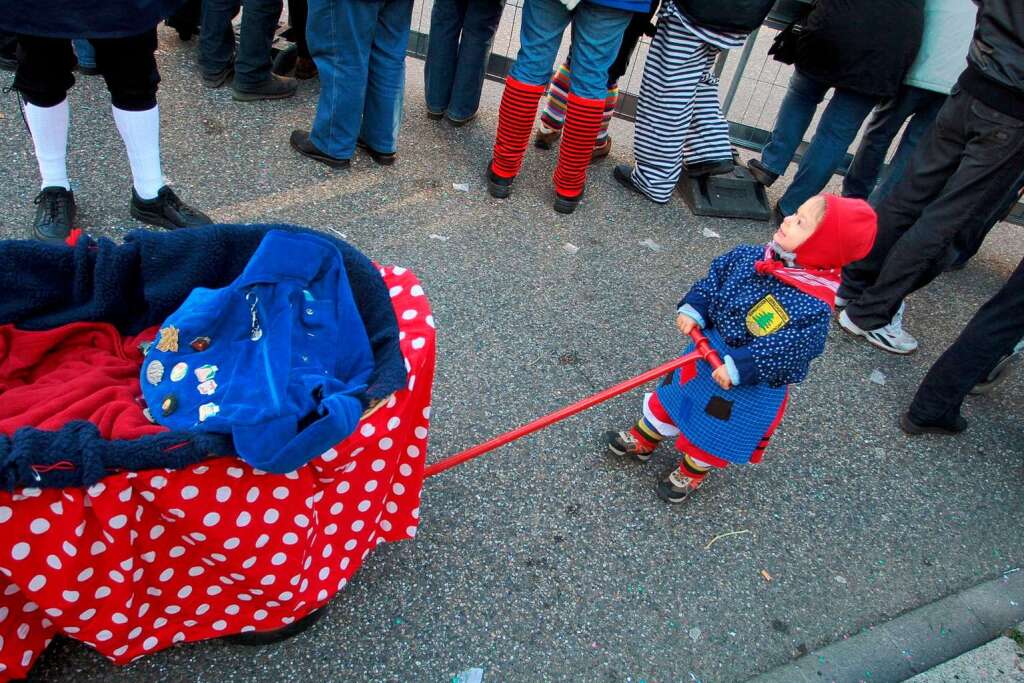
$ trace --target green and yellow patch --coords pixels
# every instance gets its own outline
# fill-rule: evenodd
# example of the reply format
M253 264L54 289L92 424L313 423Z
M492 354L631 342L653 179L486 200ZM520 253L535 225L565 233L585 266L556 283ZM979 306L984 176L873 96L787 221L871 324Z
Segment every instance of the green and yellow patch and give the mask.
M751 334L758 336L766 336L776 332L788 324L790 319L786 311L773 295L768 294L749 310L746 317L746 325Z

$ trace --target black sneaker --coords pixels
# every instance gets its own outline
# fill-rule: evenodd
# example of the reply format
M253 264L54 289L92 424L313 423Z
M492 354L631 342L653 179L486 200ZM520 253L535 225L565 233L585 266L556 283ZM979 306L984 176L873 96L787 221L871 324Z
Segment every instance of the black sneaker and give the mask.
M677 504L685 502L707 479L707 473L699 481L685 475L676 467L659 482L656 488L657 495L667 502Z
M42 189L35 199L36 210L33 234L37 240L56 243L63 243L70 234L76 213L76 207L73 192L57 185Z
M758 159L752 159L747 162L747 169L757 182L766 187L770 186L779 178L779 174L773 172L766 167Z
M234 76L234 64L230 64L222 70L214 73L202 73L201 77L204 87L212 89L216 89L225 85Z
M684 171L686 175L692 178L727 174L732 172L735 166L731 157L724 159L707 161L685 166Z
M633 168L627 164L621 164L615 166L613 170L613 177L622 186L642 196L646 197L639 187L637 187L631 177Z
M604 433L604 441L610 454L618 456L628 456L640 462L645 462L650 459L653 449L649 450L644 449L630 432L626 431L608 431Z
M149 200L142 200L133 187L130 211L131 215L138 220L148 224L168 229L191 228L213 223L212 219L205 214L184 203L174 192L170 187L165 185L161 187L156 198Z
M492 170L493 160L488 163L486 174L487 185L489 194L494 198L503 199L509 197L511 192L511 188L515 178L504 178L496 175Z
M905 412L900 416L899 425L902 430L909 435L917 436L926 434L949 435L956 435L964 431L967 427L967 420L959 415L953 425L933 424L922 424L914 421L910 418L909 412Z
M361 139L357 139L357 146L367 152L373 160L375 162L380 165L387 166L393 165L396 159L396 152L388 153L380 152L374 149Z
M235 84L232 89L232 97L235 101L246 102L251 101L285 99L293 96L297 90L298 84L297 79L281 76L271 73L263 83L251 88L242 89Z
M333 157L321 151L311 142L309 132L301 130L294 130L290 137L290 143L293 148L302 155L306 157L325 164L333 168L346 168L350 166L351 160Z

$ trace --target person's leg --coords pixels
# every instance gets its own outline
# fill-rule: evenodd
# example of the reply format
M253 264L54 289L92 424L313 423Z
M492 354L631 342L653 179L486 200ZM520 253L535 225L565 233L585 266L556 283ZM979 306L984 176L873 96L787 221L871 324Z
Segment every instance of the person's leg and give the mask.
M234 88L241 91L253 91L271 79L271 46L283 6L282 0L243 0L243 11L239 45L235 61L235 71Z
M967 103L964 98L952 98L942 107L938 118L914 153L908 170L903 179L876 209L878 216L878 232L872 249L867 257L843 268L841 284L836 296L853 302L875 283L891 250L914 224L923 211L940 193L956 169L966 144L966 129Z
M875 207L879 206L902 178L908 166L918 143L933 124L947 97L941 94L918 91L920 96L912 116L905 129L883 180L870 196L868 201Z
M762 151L760 162L762 166L775 175L784 174L802 140L818 106L830 87L805 75L796 68L791 77L786 94L783 98L769 142Z
M57 242L63 241L70 233L75 216L75 204L68 177L66 161L69 118L67 92L74 83L72 72L76 60L69 40L28 36L18 36L18 63L13 86L21 95L25 102L23 112L32 138L41 177L41 192L37 195L33 234L36 239Z
M683 152L684 163L688 170L707 169L717 165L717 172L728 172L732 166L733 160L728 124L721 110L718 93L719 79L713 75L712 69L719 50L709 46L706 52L705 62L706 68L697 85L690 125L685 137Z
M626 72L633 54L640 39L650 27L652 17L657 8L658 3L656 1L647 12L637 12L632 14L628 25L624 32L622 42L616 57L608 71L608 85L616 84Z
M72 41L73 47L79 67L79 71L89 74L91 71L94 76L96 66L95 57L95 51L90 42L85 39L77 39Z
M413 0L386 0L379 14L372 44L368 70L367 92L363 115L360 138L373 151L389 155L395 152L402 115L405 78L405 54L408 43L413 5Z
M959 432L963 427L960 409L964 399L973 387L985 378L994 365L1003 357L1011 353L1024 334L1024 261L1022 261L1006 283L990 300L984 304L966 326L958 338L933 365L920 385L906 415L915 427L935 427Z
M828 182L846 154L864 119L875 105L875 98L842 89L836 89L821 118L810 144L800 162L796 176L779 201L779 209L785 215L792 215L803 202L820 192Z
M571 14L559 0L527 0L523 5L519 53L506 81L499 110L499 119L489 174L492 180L489 190L493 196L507 196L509 183L519 172L529 139L539 100L551 75L551 69L561 42L562 35L571 18Z
M334 0L309 0L307 35L310 51L320 75L320 95L309 140L321 151L337 159L349 159L353 154L361 126L366 96L368 72L372 41L381 4L366 2L338 2Z
M203 0L198 47L198 62L202 75L208 79L226 72L232 69L235 49L235 37L231 22L239 10L241 0Z
M463 28L469 0L435 0L432 8L428 40L427 54L424 63L425 96L428 113L439 119L448 108L453 90L453 84L459 52L459 41Z
M631 175L633 185L653 202L664 203L669 200L682 170L683 148L692 118L693 104L698 84L706 70L706 55L710 47L684 26L675 13L662 12L647 58L637 104L634 147L636 163Z
M907 118L913 115L919 89L904 84L893 98L880 102L872 113L844 180L842 194L846 197L866 199L872 192L892 141Z
M966 234L990 216L991 207L996 206L1024 170L1024 122L991 109L964 92L960 92L949 100L954 105L951 111L944 108L932 129L927 145L921 145L906 176L880 208L880 233L883 222L893 221L896 225L911 223L900 240L891 247L876 280L847 309L848 318L861 330L874 330L888 323L905 297L928 283L944 269L948 247L959 234ZM945 170L946 180L932 195L926 204L903 201L904 197L922 194L932 169ZM959 114L962 147L952 144L936 146L952 123L958 123L951 114ZM929 163L930 157L944 153L954 156ZM911 210L916 219L906 220Z
M954 247L956 251L952 267L962 267L977 253L989 232L995 224L1005 219L1024 193L1024 173L1015 182L1012 188L1005 197L991 213L989 218L982 222L978 229L968 234L962 234L957 236L954 241Z
M457 123L467 121L475 116L479 107L483 83L494 37L500 21L503 9L503 0L474 0L466 10L453 83L453 90L447 113L448 119Z
M157 46L156 27L137 35L120 38L96 39L92 41L96 50L97 67L104 78L111 96L112 114L125 146L131 169L133 185L131 205L131 214L138 219L151 224L173 229L207 224L212 221L208 216L182 202L164 182L161 168L159 115L156 94L160 79L154 54Z
M296 46L299 58L310 60L311 58L306 37L308 9L306 0L288 0L288 4L289 24L292 29L292 39Z
M557 197L571 201L555 203L555 209L567 213L573 211L582 194L586 180L586 171L591 159L604 112L607 95L607 80L608 68L618 52L623 32L628 24L631 14L625 11L591 4L579 5L573 15L574 35L572 46L572 74L562 141L559 150L559 157L553 177Z
M608 449L612 454L621 456L626 455L640 462L645 462L650 459L651 454L664 439L678 436L679 432L660 402L656 392L645 394L642 412L636 423L629 429L617 432L613 431L606 432L604 436Z
M544 107L541 112L536 145L541 148L548 149L552 143L560 134L564 124L567 100L571 81L571 70L570 63L566 59L554 72L550 81Z
M41 188L54 187L70 189L66 163L69 116L67 92L74 83L73 71L75 60L70 41L61 39L19 36L19 62L13 86L25 99L24 114L32 137L41 177Z

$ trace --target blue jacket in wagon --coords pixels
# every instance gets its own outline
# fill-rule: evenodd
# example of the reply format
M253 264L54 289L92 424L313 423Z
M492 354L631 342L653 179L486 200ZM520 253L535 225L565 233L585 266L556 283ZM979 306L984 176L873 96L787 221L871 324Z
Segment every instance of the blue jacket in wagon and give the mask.
M339 249L325 239L309 233L269 231L238 279L221 289L196 288L176 311L164 322L143 363L140 380L152 419L173 430L231 434L237 453L251 465L272 472L290 472L344 439L353 431L365 406L365 392L374 364L367 333L357 310Z

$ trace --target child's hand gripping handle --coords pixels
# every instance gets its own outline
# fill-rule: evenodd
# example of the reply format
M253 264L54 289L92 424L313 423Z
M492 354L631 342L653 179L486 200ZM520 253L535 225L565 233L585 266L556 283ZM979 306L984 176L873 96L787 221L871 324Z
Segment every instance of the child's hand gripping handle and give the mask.
M689 333L689 335L695 344L695 348L701 356L711 367L713 372L723 365L718 353L712 348L708 340L699 328L694 327Z

